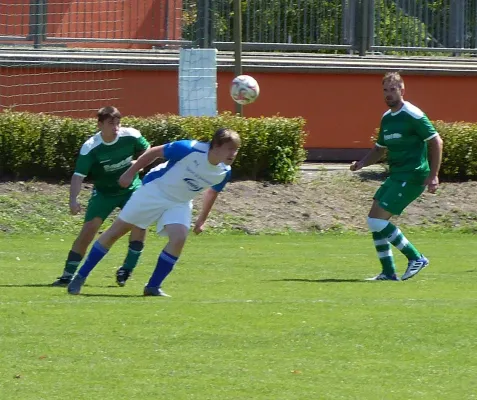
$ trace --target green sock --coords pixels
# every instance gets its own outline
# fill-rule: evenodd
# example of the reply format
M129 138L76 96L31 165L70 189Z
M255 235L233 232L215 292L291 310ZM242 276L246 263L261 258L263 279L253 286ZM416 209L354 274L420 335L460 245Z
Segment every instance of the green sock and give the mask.
M128 252L124 261L123 264L122 268L131 271L136 267L141 254L142 254L142 250L144 245L143 242L137 241L133 241L129 243Z
M82 255L71 250L68 255L65 265L64 271L64 275L73 275L76 271L83 257Z
M379 233L385 237L389 242L399 250L410 260L416 260L420 258L421 254L404 235L399 228L390 222L389 222L387 226Z
M376 232L372 232L374 243L380 262L382 266L382 273L386 275L386 276L390 276L394 275L396 271L393 254L392 253L391 246L387 239L382 236L381 233Z

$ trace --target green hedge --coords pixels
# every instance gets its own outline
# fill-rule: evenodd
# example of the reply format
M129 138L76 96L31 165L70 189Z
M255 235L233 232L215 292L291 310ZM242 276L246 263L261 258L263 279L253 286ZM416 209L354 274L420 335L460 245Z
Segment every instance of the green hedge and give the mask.
M305 151L303 147L305 139L304 127L305 121L301 118L286 118L278 116L266 118L243 118L228 113L213 117L182 117L171 115L158 115L146 118L126 117L122 118L122 125L137 128L152 145L158 145L180 139L188 139L209 140L217 128L228 127L238 131L242 139L242 146L233 168L234 178L247 179L262 179L284 183L291 182L296 178L299 166L305 160ZM3 111L0 115L0 177L56 179L69 179L73 171L76 157L83 142L97 131L95 119L77 119L56 117L43 114Z
M464 180L477 178L477 124L473 123L458 122L450 123L435 120L434 125L444 141L443 150L443 158L440 176L446 179L453 180Z

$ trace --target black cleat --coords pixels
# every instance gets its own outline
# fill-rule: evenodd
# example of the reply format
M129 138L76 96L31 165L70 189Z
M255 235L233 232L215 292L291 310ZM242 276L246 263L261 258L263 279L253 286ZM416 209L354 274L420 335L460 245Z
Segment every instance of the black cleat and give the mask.
M125 286L127 280L128 280L132 273L132 271L121 267L116 271L116 281L117 285L122 287Z
M56 287L67 287L71 281L73 277L73 275L69 276L64 276L58 277L56 281L51 284L51 286Z

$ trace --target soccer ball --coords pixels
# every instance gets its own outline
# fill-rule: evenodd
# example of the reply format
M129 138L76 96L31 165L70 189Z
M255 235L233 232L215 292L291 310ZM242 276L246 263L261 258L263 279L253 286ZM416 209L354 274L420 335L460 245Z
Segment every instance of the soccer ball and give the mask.
M234 101L240 104L244 105L249 104L255 101L259 95L260 91L259 86L257 82L253 77L246 75L239 75L233 79L230 89L230 94Z

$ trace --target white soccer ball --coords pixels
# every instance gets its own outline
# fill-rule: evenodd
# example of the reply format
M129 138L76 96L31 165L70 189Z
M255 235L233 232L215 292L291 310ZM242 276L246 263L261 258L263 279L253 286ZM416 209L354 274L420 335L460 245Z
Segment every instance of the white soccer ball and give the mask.
M252 77L248 75L239 75L233 79L230 89L230 94L234 101L240 104L244 105L249 104L255 101L259 95L260 89L257 81Z

